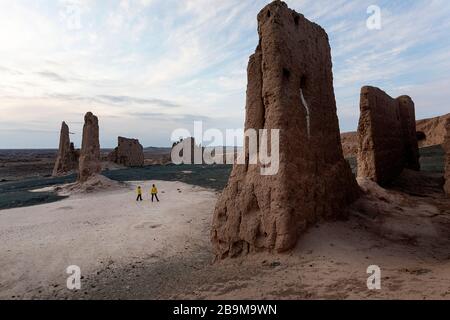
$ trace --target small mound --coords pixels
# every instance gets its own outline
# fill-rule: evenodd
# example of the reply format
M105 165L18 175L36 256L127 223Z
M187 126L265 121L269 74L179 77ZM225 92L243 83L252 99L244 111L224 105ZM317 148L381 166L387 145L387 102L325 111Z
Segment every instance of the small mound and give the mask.
M118 189L123 187L126 184L116 181L112 180L102 175L95 175L87 180L85 183L77 182L60 186L55 187L55 192L62 196L67 196L77 194L93 193L98 192L109 191Z
M381 187L376 183L370 180L362 178L358 178L358 183L364 194L350 208L352 215L361 218L360 222L364 225L365 229L373 232L384 239L388 239L394 242L428 246L429 245L440 243L445 247L448 243L448 218L430 198L414 196L410 194L400 191L398 187L395 189L386 189ZM418 173L410 172L406 171L403 175L401 181L406 181L418 184L427 182L427 177Z
M357 181L363 193L363 194L351 207L358 216L371 219L383 219L395 212L398 212L400 207L403 205L404 199L401 194L393 192L383 188L373 181L366 178L357 178Z
M367 178L362 178L358 177L357 180L359 186L364 193L366 197L367 197L373 200L380 200L384 202L389 203L401 202L402 198L400 195L390 192L379 185L375 182Z

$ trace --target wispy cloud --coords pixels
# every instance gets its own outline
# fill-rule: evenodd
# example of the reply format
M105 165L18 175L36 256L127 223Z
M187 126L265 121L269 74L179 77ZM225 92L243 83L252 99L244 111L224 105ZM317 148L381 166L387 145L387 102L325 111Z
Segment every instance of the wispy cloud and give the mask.
M54 72L44 71L40 71L42 72L36 72L36 74L54 81L65 82L67 82L67 80L58 74Z
M61 100L74 101L97 103L108 105L114 104L112 105L130 106L138 104L139 105L146 105L150 107L169 108L178 108L182 106L173 101L155 98L147 98L127 96L106 95L88 96L84 96L73 94L49 94L48 98Z
M158 99L152 98L142 98L126 96L103 95L101 95L94 98L100 101L105 101L110 103L121 104L134 104L155 105L167 108L173 108L180 107L180 105L174 102L167 100Z

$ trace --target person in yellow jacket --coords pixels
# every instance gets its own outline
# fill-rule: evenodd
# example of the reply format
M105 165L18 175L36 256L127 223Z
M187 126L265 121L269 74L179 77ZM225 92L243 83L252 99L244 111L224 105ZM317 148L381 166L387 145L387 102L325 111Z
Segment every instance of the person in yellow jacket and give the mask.
M158 192L158 191L154 183L151 189L151 199L153 203L155 197L157 201L158 202L159 202L158 195L157 196Z
M142 190L141 186L138 186L136 191L137 193L137 197L136 201L143 201L142 196Z

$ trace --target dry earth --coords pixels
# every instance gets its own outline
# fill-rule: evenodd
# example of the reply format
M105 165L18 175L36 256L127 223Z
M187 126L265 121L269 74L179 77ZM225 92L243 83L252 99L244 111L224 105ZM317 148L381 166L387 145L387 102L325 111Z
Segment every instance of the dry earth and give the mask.
M367 194L353 206L350 220L323 223L311 228L300 240L296 249L290 253L281 255L260 254L214 263L209 236L213 209L218 195L212 191L176 182L156 182L160 190L161 203L150 203L147 194L143 203L135 203L134 187L139 183L149 189L150 182L135 182L119 189L97 193L75 195L59 202L31 207L0 211L0 299L164 299L168 298L199 299L354 299L374 298L405 299L450 299L450 200L440 191L441 177L407 172L391 190L384 190L366 181L360 181ZM70 265L79 265L82 271L82 290L74 292L67 289L65 268ZM368 265L379 265L382 271L382 290L369 292L366 285Z

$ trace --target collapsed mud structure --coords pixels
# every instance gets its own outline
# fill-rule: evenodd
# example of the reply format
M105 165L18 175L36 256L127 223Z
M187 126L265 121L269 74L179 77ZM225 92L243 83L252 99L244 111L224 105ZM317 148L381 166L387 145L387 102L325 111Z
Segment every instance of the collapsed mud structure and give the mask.
M118 145L108 156L108 160L127 167L142 167L144 164L144 154L142 146L137 139L131 139L122 137L118 137Z
M321 219L335 219L346 215L345 207L359 197L359 188L348 164L343 158L333 85L331 53L327 34L320 26L307 20L304 16L288 8L284 2L274 1L263 9L258 16L259 45L249 61L245 129L279 129L279 171L273 175L261 175L262 164L248 164L249 150L245 148L246 165L235 164L228 183L215 207L211 236L216 258L221 259L263 250L283 252L294 247L299 237L309 225ZM263 146L259 142L258 149Z
M74 144L70 142L69 132L69 128L67 124L63 121L61 128L60 135L60 139L58 153L57 157L53 171L53 176L59 176L67 174L72 172L77 169L78 165L78 161L79 153L74 149Z
M396 99L392 98L379 88L367 86L361 89L360 112L360 116L358 128L358 154L357 158L358 168L358 177L367 178L382 185L387 184L400 175L404 168L415 170L420 170L418 145L415 124L415 117L414 104L410 97L406 96L402 96Z
M101 173L100 151L98 118L89 112L85 115L84 122L82 141L82 146L80 154L79 163L79 167L78 182L85 182L91 177Z

